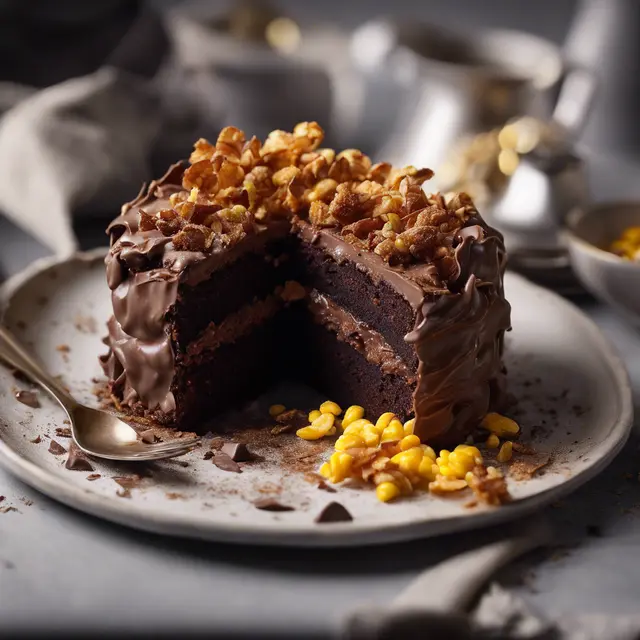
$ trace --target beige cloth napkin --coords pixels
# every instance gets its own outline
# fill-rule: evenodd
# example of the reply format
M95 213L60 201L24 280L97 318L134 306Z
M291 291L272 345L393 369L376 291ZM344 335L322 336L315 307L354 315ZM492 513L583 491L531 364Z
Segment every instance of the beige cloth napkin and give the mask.
M139 185L150 177L149 148L157 132L160 121L156 103L147 84L137 77L113 68L103 68L88 76L72 79L37 92L11 85L0 86L0 92L5 108L13 95L15 103L0 120L0 209L18 225L33 235L56 253L62 255L73 252L77 247L71 221L71 212L91 206L103 213L111 209L117 213L121 204L137 192Z

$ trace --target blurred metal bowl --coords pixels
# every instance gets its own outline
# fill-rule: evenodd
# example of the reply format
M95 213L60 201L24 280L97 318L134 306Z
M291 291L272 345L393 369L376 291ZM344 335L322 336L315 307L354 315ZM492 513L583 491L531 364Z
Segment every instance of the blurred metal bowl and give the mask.
M640 226L640 202L617 202L598 205L587 209L576 209L569 214L565 234L573 269L585 288L602 301L609 304L634 324L640 327L640 263L623 259L605 249L630 226Z

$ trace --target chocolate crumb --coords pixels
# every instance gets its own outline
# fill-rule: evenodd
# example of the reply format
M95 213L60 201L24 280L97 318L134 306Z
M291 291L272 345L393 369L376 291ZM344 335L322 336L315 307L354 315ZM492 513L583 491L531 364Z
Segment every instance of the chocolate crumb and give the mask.
M337 493L336 489L327 484L324 480L322 480L318 483L317 487L320 491L321 490L331 493Z
M118 497L130 499L131 497L131 491L128 489L122 489L115 492Z
M354 520L352 516L346 508L341 504L335 501L327 504L316 517L314 521L318 523L345 522Z
M227 454L220 451L216 452L212 459L214 465L215 465L222 470L230 472L240 473L243 471L238 464Z
M0 513L5 514L12 511L18 512L18 509L12 506L3 506L5 507L0 507Z
M602 537L603 535L602 531L600 527L596 525L588 525L586 530L588 536L597 537Z
M148 429L138 433L143 443L151 444L156 441L156 437L153 429Z
M56 435L60 437L69 438L71 438L72 434L71 433L71 429L67 427L64 427L60 428L60 427L55 429Z
M34 503L34 501L30 499L26 498L22 498L20 499L23 504L28 507L33 505Z
M65 468L70 470L93 471L94 468L87 458L83 451L74 443L72 442L69 449L69 454L65 466Z
M261 499L253 503L256 508L262 510L273 512L281 512L294 511L296 508L286 505L285 505L272 498L264 498L266 499Z
M62 353L69 353L71 349L70 349L69 345L65 344L61 344L56 346L56 350Z
M19 330L23 331L27 328L27 324L23 320L19 320L18 322L17 320L16 326Z
M90 481L94 481L100 478L101 478L101 474L95 473L91 474L86 477L86 480Z
M75 319L74 324L75 328L79 331L85 333L96 333L98 328L96 320L90 316L86 316L78 315Z
M15 393L15 399L23 404L32 408L40 408L40 404L37 396L34 391L20 390Z
M175 492L165 492L165 497L170 500L176 500L178 499L185 500L187 499L185 495L181 493Z
M220 437L215 437L211 440L210 444L210 448L213 450L220 450L224 444L224 440Z
M128 490L139 487L141 479L141 476L136 474L131 476L117 476L112 478L116 483L120 485L123 489Z
M297 409L292 409L287 411L286 411L276 417L276 421L279 426L274 427L271 431L272 434L277 435L286 432L296 430L308 425L309 422L307 414Z
M42 441L42 439L40 435L39 435L34 438L30 440L31 443L38 444Z
M244 443L229 442L222 445L221 452L229 456L234 462L246 462L252 460L253 456Z
M56 455L56 456L65 454L67 452L65 448L60 445L57 441L53 440L52 439L48 450L48 451L54 455Z
M210 450L205 452L203 458L204 460L208 460L214 457L214 452Z
M0 496L0 503L4 501L6 498L5 496L1 495Z

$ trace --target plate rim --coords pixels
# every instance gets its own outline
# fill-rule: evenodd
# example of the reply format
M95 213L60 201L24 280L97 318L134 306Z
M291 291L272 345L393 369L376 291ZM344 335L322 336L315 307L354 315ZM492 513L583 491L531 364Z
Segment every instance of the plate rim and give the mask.
M334 523L309 530L308 524L300 523L270 522L259 528L237 523L221 523L204 516L190 516L186 519L158 510L141 512L137 507L71 484L23 457L0 438L0 464L21 481L57 501L90 515L135 529L159 534L211 541L274 546L329 547L384 544L437 536L498 524L530 513L570 493L596 476L616 457L626 443L633 425L633 406L631 382L625 365L617 350L604 335L597 325L573 303L513 272L509 272L508 278L517 280L537 294L545 296L584 325L600 349L617 384L617 417L606 437L600 441L601 454L591 465L560 484L505 506L434 520L426 520L409 523L387 523L373 529L371 523L361 524L356 522ZM0 288L0 313L5 311L14 295L32 279L49 269L71 261L91 263L104 259L107 249L99 248L64 256L49 256L38 260L10 278Z

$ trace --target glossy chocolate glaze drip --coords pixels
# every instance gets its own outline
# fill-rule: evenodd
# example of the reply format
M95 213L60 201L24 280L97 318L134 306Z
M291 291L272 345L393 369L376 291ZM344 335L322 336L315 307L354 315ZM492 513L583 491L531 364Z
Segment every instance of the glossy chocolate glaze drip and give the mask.
M393 350L381 334L358 320L350 313L316 290L312 290L309 296L307 305L315 321L336 333L339 339L348 343L363 354L368 361L377 366L386 374L394 374L406 378L410 382L414 381L409 368Z

